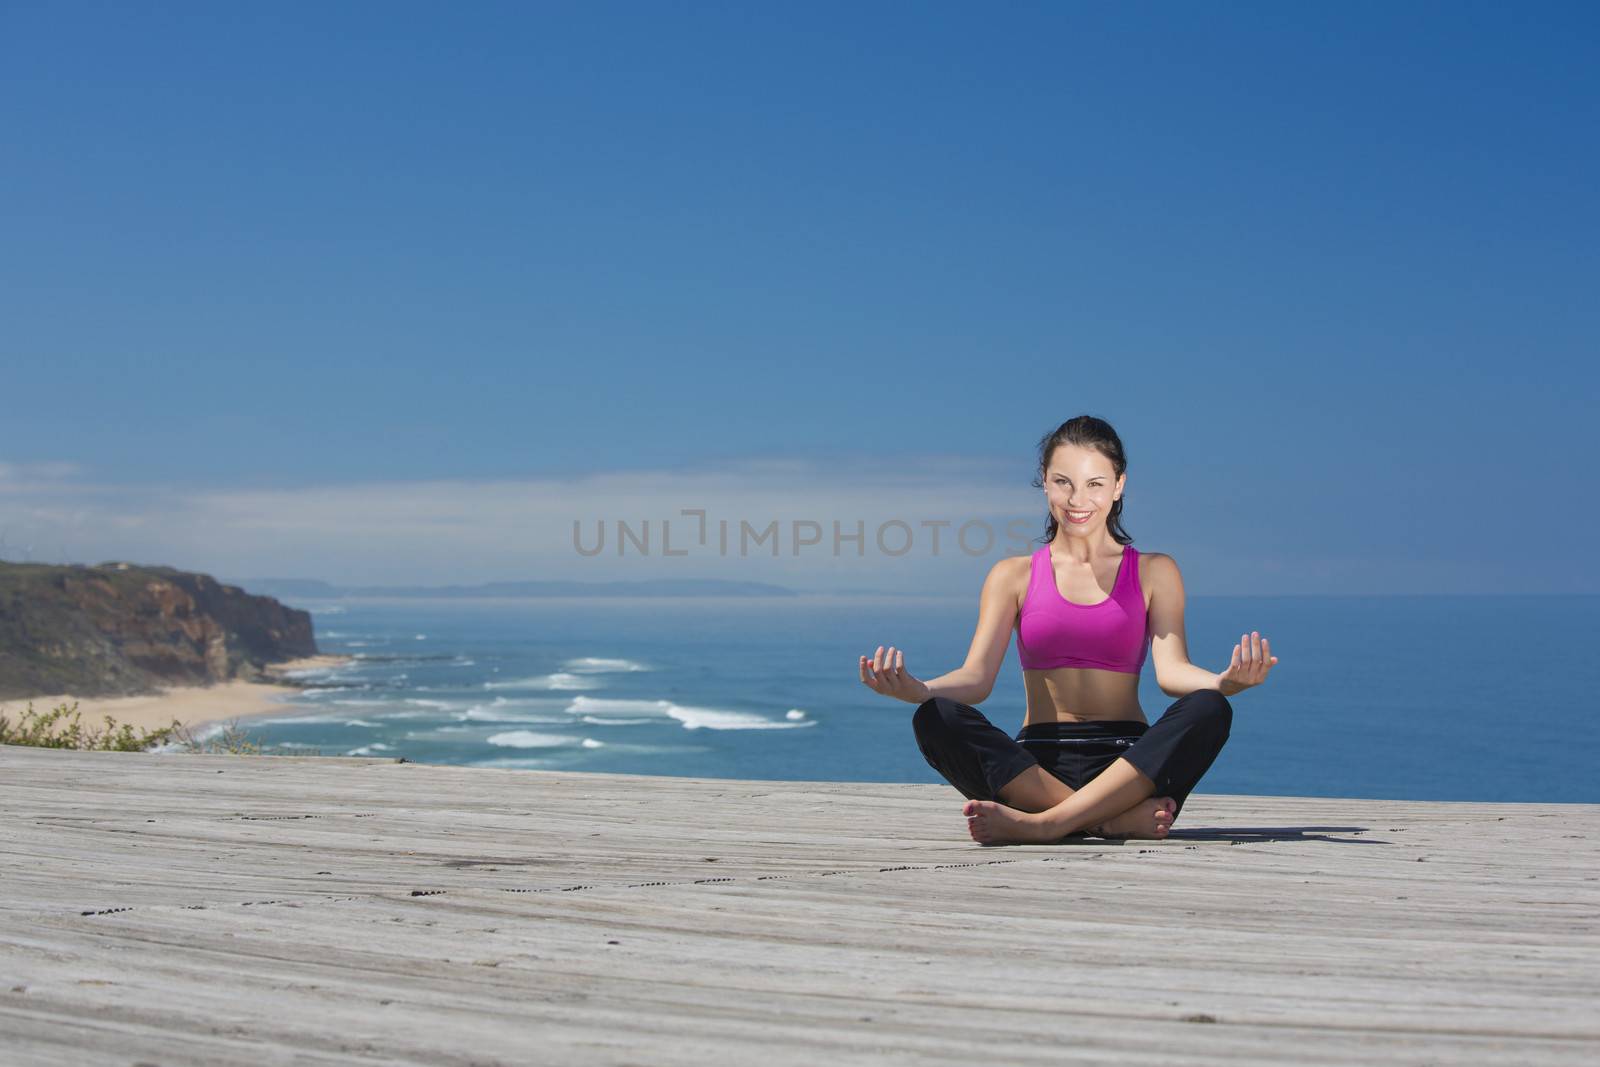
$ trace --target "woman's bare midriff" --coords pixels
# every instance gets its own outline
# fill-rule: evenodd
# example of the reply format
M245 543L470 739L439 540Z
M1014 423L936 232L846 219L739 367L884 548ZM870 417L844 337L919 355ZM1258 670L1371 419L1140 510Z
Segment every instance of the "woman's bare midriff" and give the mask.
M1025 725L1062 722L1124 720L1147 723L1138 699L1138 676L1111 671L1079 668L1058 668L1046 670L1023 670L1026 698Z
M1124 720L1148 724L1138 698L1139 676L1120 672L1081 668L1056 668L1040 670L1023 670L1026 699L1025 725L1059 722L1109 721ZM1030 557L1019 556L1012 578L1018 612L1023 606L1030 574ZM1146 557L1139 557L1139 575L1148 613L1150 596L1144 577ZM1101 586L1100 593L1107 595L1105 588Z

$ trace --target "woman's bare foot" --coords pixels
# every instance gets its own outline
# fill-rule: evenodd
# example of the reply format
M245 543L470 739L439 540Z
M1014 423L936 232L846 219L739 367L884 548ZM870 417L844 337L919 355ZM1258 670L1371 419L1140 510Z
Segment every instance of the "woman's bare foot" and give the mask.
M1176 813L1176 803L1171 797L1150 797L1123 813L1089 830L1092 836L1116 839L1130 838L1141 839L1161 839L1167 836Z
M1025 843L1048 843L1059 839L1064 835L1055 831L1036 813L1023 812L993 801L970 800L962 807L967 819L969 832L974 840L985 845Z

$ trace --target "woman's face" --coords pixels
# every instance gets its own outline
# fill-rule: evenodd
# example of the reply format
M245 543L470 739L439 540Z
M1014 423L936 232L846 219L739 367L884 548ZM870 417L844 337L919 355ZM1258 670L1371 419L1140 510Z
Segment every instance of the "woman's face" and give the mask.
M1087 536L1105 528L1112 505L1122 495L1126 476L1116 477L1110 460L1095 449L1063 443L1054 450L1045 474L1045 490L1049 509L1062 530L1070 536Z

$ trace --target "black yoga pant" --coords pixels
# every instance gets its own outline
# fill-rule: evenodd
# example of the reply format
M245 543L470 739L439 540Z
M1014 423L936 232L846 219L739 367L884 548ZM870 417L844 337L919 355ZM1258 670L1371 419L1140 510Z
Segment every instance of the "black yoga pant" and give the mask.
M1199 689L1176 700L1154 724L1125 720L1100 720L1025 725L1012 739L975 708L946 697L934 697L918 706L912 720L918 746L930 765L969 799L998 800L999 790L1030 766L1037 765L1076 791L1121 756L1155 783L1154 796L1172 796L1181 812L1184 801L1213 762L1229 736L1233 709L1225 697L1217 690Z

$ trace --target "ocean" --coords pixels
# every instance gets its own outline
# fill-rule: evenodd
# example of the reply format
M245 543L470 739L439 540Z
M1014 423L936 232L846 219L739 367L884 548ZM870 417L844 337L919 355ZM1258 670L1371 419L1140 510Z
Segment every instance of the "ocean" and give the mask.
M730 778L933 783L943 781L923 762L910 728L913 705L876 694L859 681L858 656L890 643L905 650L907 669L926 680L961 664L976 622L976 599L804 596L760 598L442 600L345 600L297 604L312 612L321 652L354 656L349 666L307 673L292 712L242 723L268 753L402 757L424 763ZM1233 697L1232 738L1196 792L1468 801L1600 802L1596 771L1600 720L1588 702L1599 686L1600 596L1189 598L1185 622L1192 660L1219 671L1241 633L1259 629L1281 661L1265 684ZM1024 715L1014 639L993 693L980 710L1012 734ZM1140 682L1141 705L1152 723L1172 701L1158 689L1148 661Z

